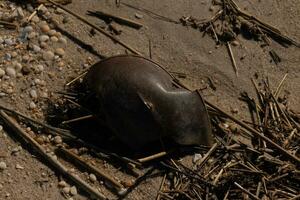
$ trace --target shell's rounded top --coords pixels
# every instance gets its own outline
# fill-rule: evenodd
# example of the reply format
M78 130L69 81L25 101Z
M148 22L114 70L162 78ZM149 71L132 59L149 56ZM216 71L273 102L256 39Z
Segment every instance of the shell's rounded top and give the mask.
M153 141L158 140L162 137L168 137L183 145L203 144L207 145L211 145L211 128L208 115L203 101L200 95L184 88L174 82L174 77L166 71L163 67L149 59L140 56L130 55L122 55L108 58L99 62L92 66L85 78L85 82L90 90L95 93L103 115L106 119L108 125L122 141L132 147L139 147Z

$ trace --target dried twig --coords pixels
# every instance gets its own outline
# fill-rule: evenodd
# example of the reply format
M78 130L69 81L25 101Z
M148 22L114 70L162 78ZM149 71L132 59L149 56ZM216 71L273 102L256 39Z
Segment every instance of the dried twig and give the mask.
M109 33L104 30L93 24L83 17L70 10L63 6L51 0L45 0L47 1L58 7L67 12L75 17L79 19L85 23L101 33L109 38L115 42L119 43L119 44L127 49L133 53L137 54L138 55L142 55L142 54L127 44Z
M261 200L259 198L244 188L239 184L236 182L234 182L235 185L245 193L252 197L253 198L257 200Z
M56 157L51 154L46 152L43 147L24 131L16 122L3 111L0 111L1 118L2 118L7 125L8 126L14 130L16 134L23 138L26 142L30 143L33 148L38 151L39 154L43 156L43 158L47 160L55 169L59 171L68 178L73 181L84 190L88 193L94 196L99 199L107 199L106 197L95 189L93 188L80 178L76 175L72 173L62 164L56 159Z
M71 151L64 148L59 148L58 151L62 153L69 159L73 162L75 162L80 165L87 169L89 171L93 173L97 176L107 181L114 187L115 191L117 191L119 195L122 195L126 190L123 186L123 185L118 182L108 175L101 170L91 165L75 154L71 152Z
M236 76L238 76L238 71L235 59L232 51L231 46L229 42L225 43L227 44L228 51L232 62L232 64L234 68Z
M88 14L92 16L95 16L101 18L111 19L118 23L127 25L131 27L139 29L143 27L143 24L140 23L127 18L126 18L112 14L104 12L105 11L88 11Z

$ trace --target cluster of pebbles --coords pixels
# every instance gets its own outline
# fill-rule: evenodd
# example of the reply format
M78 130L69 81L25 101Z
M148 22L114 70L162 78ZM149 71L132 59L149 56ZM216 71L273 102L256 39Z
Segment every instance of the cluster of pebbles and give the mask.
M49 72L56 70L62 70L65 65L64 59L65 53L65 49L67 45L67 40L61 33L56 30L47 21L52 18L52 15L46 7L42 7L35 16L28 22L28 17L34 12L34 8L29 4L22 7L11 2L6 5L4 1L0 6L6 8L6 11L0 12L0 19L3 20L15 22L21 26L16 30L7 30L5 34L0 34L0 98L6 96L17 102L18 98L31 100L27 104L27 108L32 109L36 109L40 99L49 97L49 92L46 86L46 79L54 75ZM21 87L19 83L25 83L21 85ZM20 87L23 92L20 92ZM57 12L61 12L59 9Z

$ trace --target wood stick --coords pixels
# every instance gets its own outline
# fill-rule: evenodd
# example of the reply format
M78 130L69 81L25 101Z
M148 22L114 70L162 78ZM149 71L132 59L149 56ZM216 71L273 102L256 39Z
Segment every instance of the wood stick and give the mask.
M119 44L127 49L133 53L137 54L138 55L142 56L142 54L133 48L131 47L127 44L109 33L104 30L93 24L83 17L70 10L51 0L45 0L52 4L58 7L72 15L85 23L101 33L109 38L115 42Z
M164 151L159 153L158 153L147 157L138 159L138 161L142 163L147 162L148 162L155 159L160 158L168 154L168 153Z
M252 197L253 198L257 200L261 200L259 198L244 188L239 184L236 182L234 182L235 185L245 193Z
M40 4L36 10L35 8L35 11L27 18L27 22L30 22L31 20L37 13L44 5L42 4Z
M78 186L91 195L92 195L99 199L108 199L104 195L89 185L78 176L72 173L62 164L52 155L51 154L46 152L43 147L24 131L17 122L15 122L13 118L8 116L2 109L0 112L1 117L7 125L8 126L13 129L13 131L21 137L27 142L35 149L36 149L41 156L45 159L57 170L71 180L77 184Z
M204 156L200 161L199 164L197 161L196 163L199 167L199 169L202 168L202 167L206 162L214 151L217 149L218 145L218 143L214 143L212 147L210 149Z
M160 200L161 198L161 194L160 194L163 188L166 178L167 174L165 174L162 179L158 192L156 198L156 200Z
M17 116L27 120L31 122L32 123L36 124L45 128L49 130L52 134L57 135L65 136L65 137L69 138L76 139L76 137L70 134L70 132L65 131L61 129L54 127L53 127L49 125L33 119L17 111L15 111L5 107L5 106L0 105L0 110L3 110Z
M66 84L66 86L69 86L73 83L81 78L87 74L87 71L84 72L76 77Z
M300 165L300 159L296 156L292 154L286 150L276 143L272 141L272 140L265 136L261 133L249 126L243 122L228 114L216 106L206 100L205 99L205 103L230 119L242 127L249 131L253 134L262 139L274 147L284 155L285 155L289 158L294 161L299 165ZM198 89L197 91L199 92Z
M112 14L104 12L105 11L88 11L89 16L90 15L93 15L99 17L104 17L113 19L114 21L121 24L125 24L131 27L139 29L139 28L143 27L143 24L140 23L127 18L126 18Z
M16 29L18 26L14 23L12 23L0 20L0 25L2 25L7 28L10 29Z
M289 73L286 73L280 82L278 86L275 91L274 96L277 100L278 96L279 95L283 84L288 74Z
M93 115L85 115L87 116L80 117L65 121L62 122L62 124L67 124L79 121L92 118L96 116Z
M59 148L58 151L61 152L67 156L67 158L69 158L73 161L87 169L89 171L93 173L97 176L104 179L114 186L114 188L120 195L124 193L126 190L123 186L123 185L118 182L110 176L105 173L97 168L88 163L81 158L77 155L72 152L71 151L64 148Z
M238 70L234 56L232 51L231 46L229 42L225 43L227 44L228 51L232 62L233 67L235 71L236 76L238 76Z

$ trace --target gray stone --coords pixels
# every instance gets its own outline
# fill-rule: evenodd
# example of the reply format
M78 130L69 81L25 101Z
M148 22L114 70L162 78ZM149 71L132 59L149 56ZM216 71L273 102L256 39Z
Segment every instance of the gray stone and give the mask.
M33 51L37 53L41 51L41 50L40 46L36 45L33 45L32 47Z
M12 57L10 53L5 53L4 58L6 60L10 61Z
M9 46L13 45L14 43L14 41L10 38L8 38L4 40L4 43Z
M24 33L31 33L33 31L33 27L31 26L26 26L23 30Z
M36 90L32 89L32 91L31 89L29 93L31 97L31 98L36 99L38 98L38 94L37 94Z

